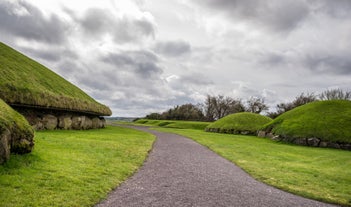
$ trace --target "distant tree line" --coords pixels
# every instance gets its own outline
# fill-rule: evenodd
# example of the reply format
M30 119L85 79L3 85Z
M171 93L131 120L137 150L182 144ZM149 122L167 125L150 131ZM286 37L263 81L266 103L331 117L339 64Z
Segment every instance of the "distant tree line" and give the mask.
M241 99L220 95L215 96L207 95L204 102L196 105L190 103L182 105L178 105L162 113L152 113L146 116L145 119L168 120L178 120L201 121L214 121L230 114L242 112L250 112L259 114L260 113L268 111L268 107L263 98L251 97L245 101ZM274 118L292 109L310 102L321 100L351 100L351 91L344 91L340 89L330 89L332 90L327 90L318 95L311 93L302 93L291 102L282 103L276 104L276 112L267 112L267 116Z

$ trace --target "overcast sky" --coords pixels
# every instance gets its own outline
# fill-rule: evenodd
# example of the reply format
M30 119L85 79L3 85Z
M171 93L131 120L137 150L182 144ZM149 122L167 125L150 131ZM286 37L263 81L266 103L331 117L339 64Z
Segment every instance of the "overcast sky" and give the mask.
M351 89L351 0L171 0L86 0L82 1L62 0L0 0L0 40L43 64L82 89L92 97L111 108L114 116L143 116L152 112L161 112L173 106L188 103L202 103L206 94L215 95L221 94L247 100L250 96L263 97L274 111L275 104L292 100L302 92L319 92L332 88Z

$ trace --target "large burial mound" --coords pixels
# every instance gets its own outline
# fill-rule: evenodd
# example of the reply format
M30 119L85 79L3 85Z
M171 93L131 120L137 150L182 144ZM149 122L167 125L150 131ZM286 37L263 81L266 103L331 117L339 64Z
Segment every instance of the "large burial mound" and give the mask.
M33 136L34 138L34 133L32 128L24 117L13 109L0 99L0 165L4 162L9 159L10 153L17 153L21 154L31 152L34 145Z
M257 114L253 113L245 112L241 112L243 113L237 113L226 116L222 118L207 126L205 130L211 132L227 133L238 134L253 134L251 135L257 134L257 131L265 124L266 124L272 120L271 118Z
M343 100L333 100L331 101L317 101L296 108L281 115L265 126L260 134L262 136L268 136L275 139L302 145L324 147L339 148L351 150L351 101Z
M4 44L0 42L0 98L16 110L23 114L36 129L74 128L78 129L93 128L98 128L104 125L104 120L99 116L104 116L111 115L111 111L108 107L97 102L81 90L44 66L20 53Z

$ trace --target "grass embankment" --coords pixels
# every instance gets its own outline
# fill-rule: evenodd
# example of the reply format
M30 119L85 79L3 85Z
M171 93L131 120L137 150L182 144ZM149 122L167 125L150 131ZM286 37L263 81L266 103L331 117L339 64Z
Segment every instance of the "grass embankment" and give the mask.
M134 122L136 124L140 124L148 126L156 126L168 128L191 129L196 129L203 130L212 122L205 122L193 121L189 121L169 120L154 120L144 119L140 119Z
M351 206L351 151L321 148L313 148L286 144L273 141L269 139L259 138L251 136L224 134L208 133L198 130L158 128L158 130L176 133L190 138L214 151L225 158L235 163L255 178L272 186L306 197L318 200L344 205Z
M6 102L12 104L20 104L37 106L51 108L67 109L77 111L81 111L93 113L100 115L111 115L111 111L108 107L97 102L81 90L44 66L33 60L27 57L15 50L0 42L0 97Z
M215 132L225 133L238 134L242 133L245 134L256 134L259 129L265 124L273 120L271 118L258 114L251 113L247 112L241 112L243 113L239 113L231 114L220 119L211 124L206 127L206 131Z
M115 127L107 127L106 129L83 131L44 131L36 132L36 146L32 153L20 156L14 155L11 158L6 164L0 167L0 196L1 206L11 207L14 206L92 206L105 197L107 193L118 185L133 173L143 162L154 141L154 137L149 134L131 129Z
M351 101L343 100L333 100L331 101L317 101L296 108L283 114L275 119L264 127L264 130L284 137L301 138L310 138L314 137L319 138L323 141L342 142L351 143Z

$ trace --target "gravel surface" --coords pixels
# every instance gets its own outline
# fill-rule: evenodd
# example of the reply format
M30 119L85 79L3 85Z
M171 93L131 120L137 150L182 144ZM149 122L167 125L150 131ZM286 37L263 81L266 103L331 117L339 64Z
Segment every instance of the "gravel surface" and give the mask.
M189 139L178 135L153 131L143 127L132 127L137 129L149 132L158 137L148 158L139 171L111 193L106 200L97 205L98 207L109 206L133 207L156 206L178 206L182 207L193 206L205 207L209 206L213 207L226 206L272 207L293 206L291 207L304 206L308 207L319 206L334 206L304 198L285 192L264 184L255 180L237 166L197 143Z

